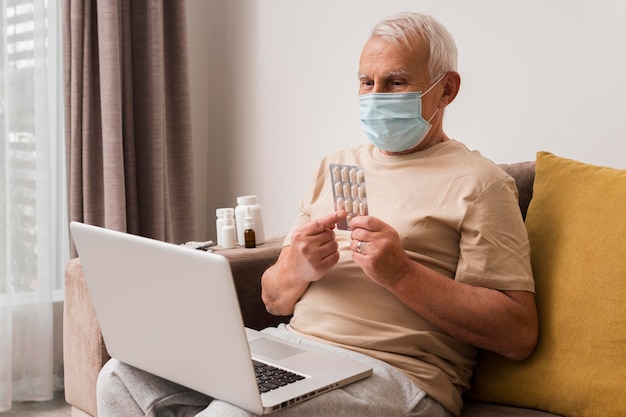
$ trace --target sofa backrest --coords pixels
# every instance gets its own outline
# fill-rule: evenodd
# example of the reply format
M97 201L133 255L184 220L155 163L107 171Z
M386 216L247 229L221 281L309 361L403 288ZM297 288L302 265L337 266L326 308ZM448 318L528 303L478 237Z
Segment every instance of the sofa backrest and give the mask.
M514 178L518 189L519 197L519 205L523 217L525 220L529 203L532 197L535 172L535 161L529 161L527 162L520 162L509 164L500 164L499 166L506 172Z

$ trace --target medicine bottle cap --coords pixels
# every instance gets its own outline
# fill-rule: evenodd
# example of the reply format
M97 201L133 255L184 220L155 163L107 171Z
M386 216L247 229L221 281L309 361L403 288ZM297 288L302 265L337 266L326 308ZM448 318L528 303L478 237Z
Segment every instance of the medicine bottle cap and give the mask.
M241 196L237 197L237 203L240 205L252 205L257 203L257 196L255 195L247 195L245 196Z
M234 214L234 208L219 208L217 209L216 210L216 215L217 217L222 219L226 217L232 217Z

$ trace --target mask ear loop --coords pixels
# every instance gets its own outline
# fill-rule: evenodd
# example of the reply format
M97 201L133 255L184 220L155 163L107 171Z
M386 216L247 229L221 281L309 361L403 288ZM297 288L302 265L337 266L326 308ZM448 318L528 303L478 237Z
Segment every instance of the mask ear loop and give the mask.
M427 122L429 125L432 119L433 119L440 109L438 106L437 108L433 114L427 121Z
M432 90L447 74L448 73L445 73L439 77L425 92L420 95L420 99L422 97Z
M420 99L429 92L444 78L447 73L445 73L439 77L425 92L420 95ZM430 125L431 120L433 119L440 109L438 106L437 108L433 114L427 121Z

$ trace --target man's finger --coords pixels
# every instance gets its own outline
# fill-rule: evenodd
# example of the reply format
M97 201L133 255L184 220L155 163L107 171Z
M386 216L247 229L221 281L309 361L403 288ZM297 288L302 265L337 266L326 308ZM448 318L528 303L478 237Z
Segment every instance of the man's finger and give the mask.
M313 222L316 229L320 232L327 230L331 230L335 228L336 224L340 222L345 219L347 215L346 211L341 210L332 213L324 217L317 219Z

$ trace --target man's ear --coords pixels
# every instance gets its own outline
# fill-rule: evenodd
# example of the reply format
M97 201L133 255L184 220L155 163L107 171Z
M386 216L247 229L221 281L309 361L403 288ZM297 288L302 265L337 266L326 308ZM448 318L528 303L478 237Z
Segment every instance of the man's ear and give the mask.
M455 71L452 71L447 73L443 80L443 93L440 99L440 107L443 108L450 104L456 97L459 91L461 79L459 73Z

